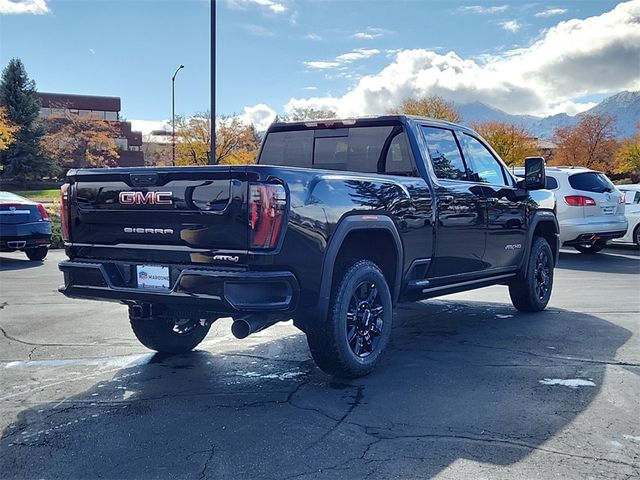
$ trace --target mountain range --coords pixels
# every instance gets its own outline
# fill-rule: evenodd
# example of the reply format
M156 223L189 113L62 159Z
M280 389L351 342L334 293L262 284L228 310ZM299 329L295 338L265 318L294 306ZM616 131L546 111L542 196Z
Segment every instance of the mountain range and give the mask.
M612 116L615 120L615 134L618 139L633 136L636 132L636 126L640 121L640 91L624 91L604 99L595 106L574 116L563 113L545 117L540 117L529 115L513 115L480 102L475 102L455 105L462 117L463 123L469 125L474 122L498 121L515 124L523 127L531 134L541 139L551 139L557 128L576 125L584 115L595 114Z

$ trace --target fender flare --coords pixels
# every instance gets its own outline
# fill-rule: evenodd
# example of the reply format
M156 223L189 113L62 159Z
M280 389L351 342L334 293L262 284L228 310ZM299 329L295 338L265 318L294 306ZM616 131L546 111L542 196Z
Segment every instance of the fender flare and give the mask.
M358 214L344 217L338 224L330 240L324 255L322 269L317 312L320 319L324 318L328 309L332 286L333 272L339 251L345 239L350 232L361 230L379 230L389 232L395 244L397 253L395 277L395 284L391 293L394 306L399 298L402 281L402 268L404 256L404 251L400 235L394 222L389 216L377 214Z
M518 271L518 276L522 278L526 277L529 263L529 258L536 228L541 223L552 223L555 231L555 245L550 245L555 254L554 255L554 269L557 265L559 257L560 242L559 239L559 225L555 213L550 210L540 210L535 213L530 223L527 235L526 249L522 258Z

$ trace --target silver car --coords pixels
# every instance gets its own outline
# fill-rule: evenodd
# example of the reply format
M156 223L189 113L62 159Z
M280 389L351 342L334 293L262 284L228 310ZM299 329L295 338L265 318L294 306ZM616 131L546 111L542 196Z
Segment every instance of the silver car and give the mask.
M628 224L625 215L624 196L603 173L581 167L546 167L547 189L553 191L556 197L557 216L560 228L560 242L562 246L572 246L582 253L595 253L605 247L608 241L625 236ZM515 175L524 175L524 169L516 168Z

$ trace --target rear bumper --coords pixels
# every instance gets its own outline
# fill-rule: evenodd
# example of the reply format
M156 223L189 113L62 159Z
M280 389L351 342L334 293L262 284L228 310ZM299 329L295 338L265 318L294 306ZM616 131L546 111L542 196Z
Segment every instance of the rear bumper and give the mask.
M589 243L589 239L598 236L606 241L624 236L628 225L626 218L622 217L621 219L613 219L609 221L578 222L574 223L570 222L560 222L560 235L562 245L566 246Z
M33 223L13 224L2 224L0 227L0 251L9 251L22 250L28 248L33 248L41 246L48 246L51 241L51 226L49 222L31 222Z
M143 289L137 287L135 264L129 264L113 262L89 262L72 260L60 262L59 267L64 274L65 284L58 289L67 297L122 302L160 304L185 310L204 311L229 314L255 312L292 312L295 308L299 295L299 285L293 273L286 271L253 271L234 269L194 268L190 266L171 265L169 268L171 281L171 289Z

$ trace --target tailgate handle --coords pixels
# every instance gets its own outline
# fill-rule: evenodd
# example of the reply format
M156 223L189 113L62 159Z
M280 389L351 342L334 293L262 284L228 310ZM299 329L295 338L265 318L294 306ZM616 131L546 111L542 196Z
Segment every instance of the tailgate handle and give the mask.
M130 182L132 186L140 187L149 186L156 186L158 179L158 173L142 173L140 174L130 174Z

